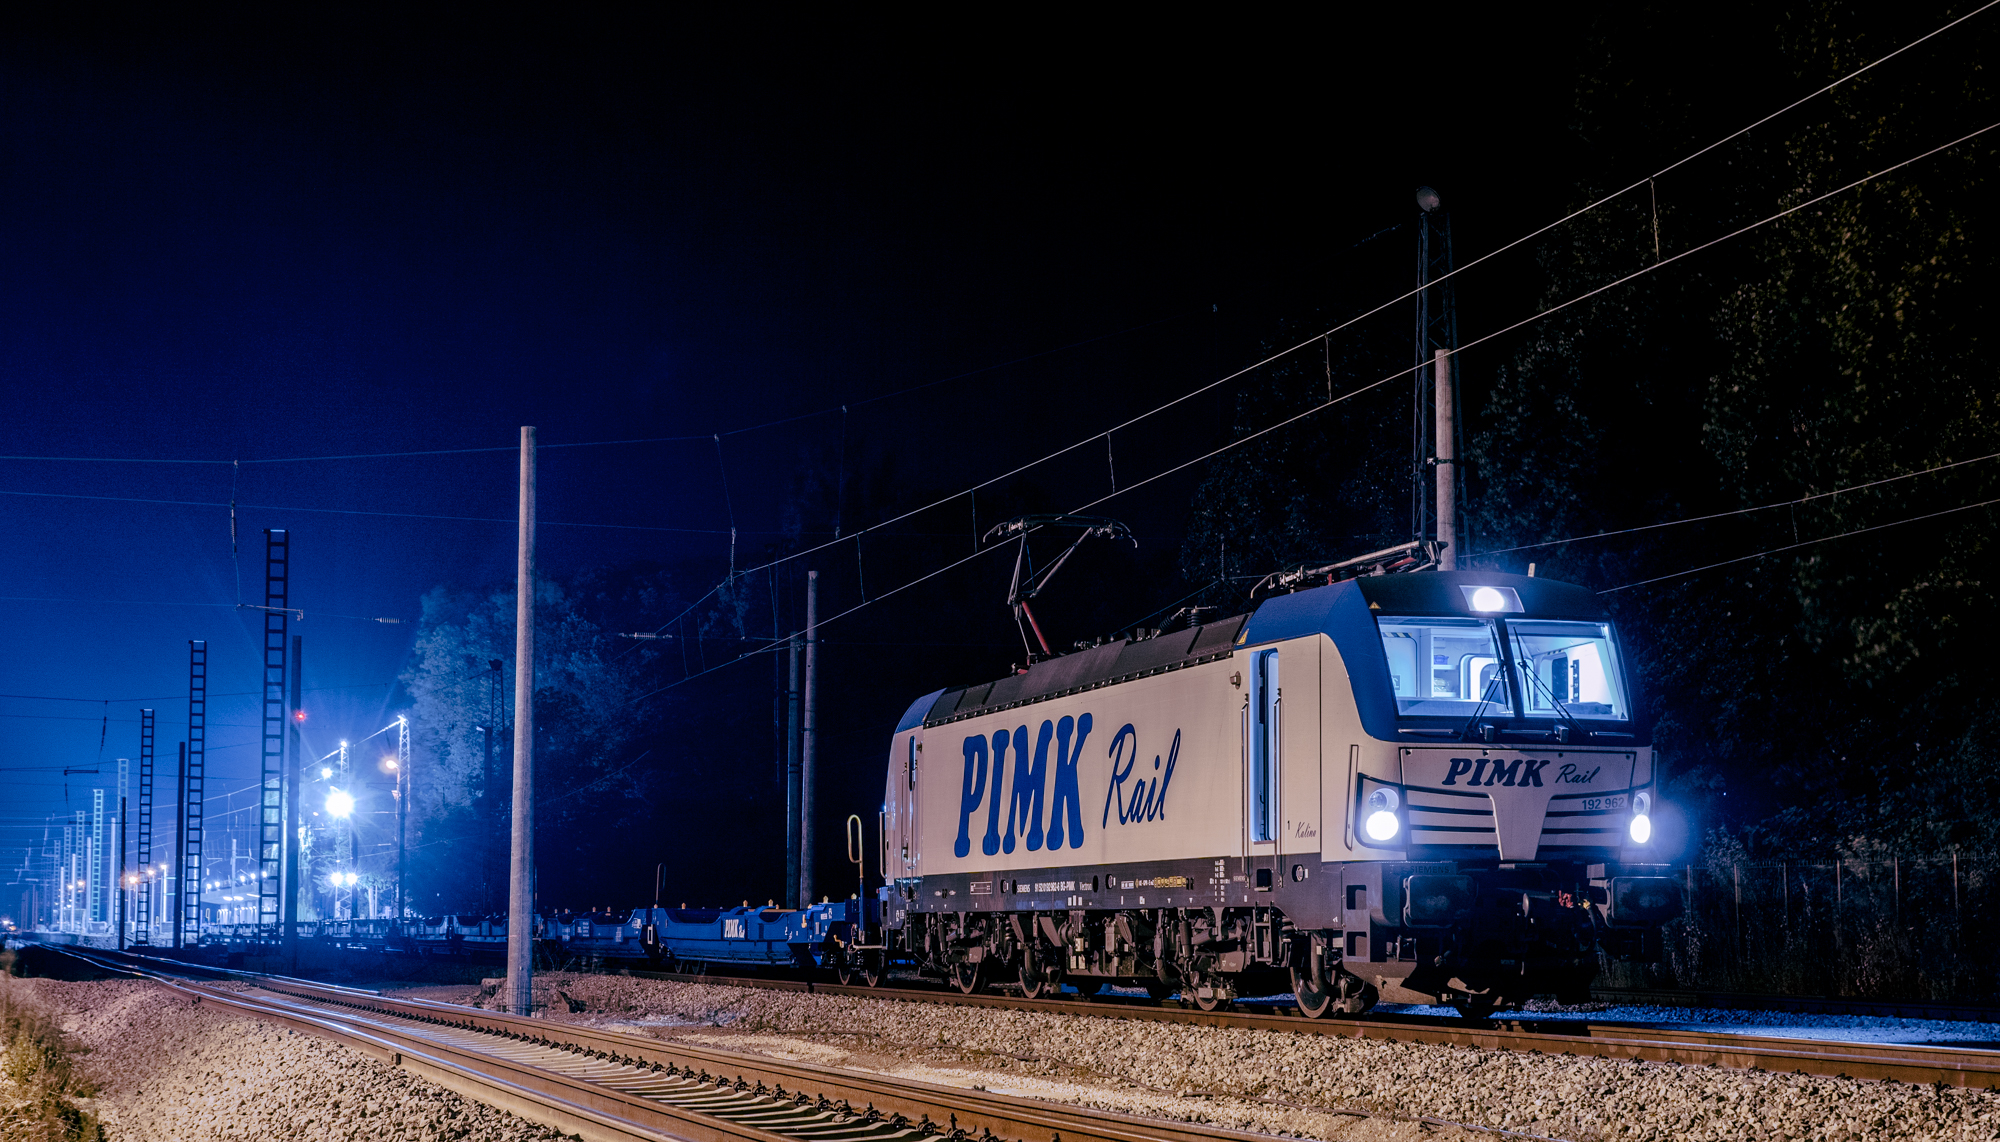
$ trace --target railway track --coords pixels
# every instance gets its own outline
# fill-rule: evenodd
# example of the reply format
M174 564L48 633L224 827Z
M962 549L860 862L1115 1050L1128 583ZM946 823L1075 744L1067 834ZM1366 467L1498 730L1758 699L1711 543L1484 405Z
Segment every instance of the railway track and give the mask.
M1449 1017L1387 1015L1350 1019L1310 1019L1268 1008L1210 1011L1146 1001L1029 999L915 988L843 986L801 981L672 973L632 972L638 977L901 1001L1034 1010L1066 1014L1506 1050L1603 1057L1954 1086L2000 1090L2000 1051L1974 1048L1813 1040L1722 1031L1693 1031L1632 1024L1503 1017L1476 1024Z
M112 971L147 976L191 998L333 1039L477 1100L591 1140L836 1139L971 1142L1137 1142L1245 1142L1266 1137L1187 1123L1130 1117L995 1094L665 1042L627 1033L288 978L193 966L95 950L59 949ZM1328 1022L1268 1011L1204 1012L1107 1000L1033 1000L917 989L844 987L799 981L635 972L652 978L907 1002L1025 1009L1060 1013L1543 1053L1666 1061L1684 1064L2000 1089L2000 1050L1829 1042L1628 1025L1512 1020L1481 1027L1453 1019L1404 1016ZM1505 1137L1538 1137L1435 1118L1424 1120Z
M148 978L198 1003L219 1006L344 1043L380 1061L412 1071L461 1094L595 1142L857 1140L949 1139L953 1142L1265 1142L1265 1136L1188 1123L1129 1116L710 1049L687 1047L629 1034L285 978L198 968L110 952L63 947L55 949L106 970ZM249 990L216 988L215 976L229 977Z

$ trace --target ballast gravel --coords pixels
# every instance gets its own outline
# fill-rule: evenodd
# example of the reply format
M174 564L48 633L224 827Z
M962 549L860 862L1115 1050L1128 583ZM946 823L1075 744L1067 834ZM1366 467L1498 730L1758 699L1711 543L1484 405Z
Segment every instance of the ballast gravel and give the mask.
M88 1049L81 1062L100 1090L90 1107L102 1119L112 1142L207 1142L223 1140L341 1140L393 1142L443 1142L460 1139L549 1142L569 1136L468 1099L327 1040L287 1030L210 1004L195 1005L183 996L151 983L119 980L88 982L29 979L5 981L17 1001L33 1002L58 1014L64 1027Z
M537 976L537 997L551 1018L625 1029L704 1046L729 1048L1113 1110L1297 1136L1345 1139L1453 1136L1453 1125L1573 1140L1849 1140L2000 1139L2000 1094L1979 1090L1350 1038L649 980L614 975Z

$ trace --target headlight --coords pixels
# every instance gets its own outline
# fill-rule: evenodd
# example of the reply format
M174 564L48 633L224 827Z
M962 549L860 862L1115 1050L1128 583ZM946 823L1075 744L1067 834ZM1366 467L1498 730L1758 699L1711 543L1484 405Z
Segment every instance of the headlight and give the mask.
M1638 792L1633 797L1633 816L1630 822L1628 832L1633 843L1643 845L1649 843L1652 831L1650 816L1651 799L1649 792Z
M1383 842L1393 839L1400 832L1400 819L1395 811L1399 802L1397 791L1384 787L1379 787L1370 792L1365 804L1364 830L1372 841Z

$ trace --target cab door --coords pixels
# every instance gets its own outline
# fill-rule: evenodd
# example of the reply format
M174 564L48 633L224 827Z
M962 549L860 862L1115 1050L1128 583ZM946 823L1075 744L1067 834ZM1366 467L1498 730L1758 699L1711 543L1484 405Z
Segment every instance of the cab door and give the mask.
M1283 657L1278 647L1252 649L1245 664L1246 684L1242 711L1244 746L1244 839L1248 887L1255 893L1270 893L1275 887L1283 820L1284 724ZM1268 902L1268 896L1256 902Z
M922 735L919 729L903 734L900 770L903 788L899 791L902 810L900 829L901 844L898 863L888 866L900 868L899 877L910 878L918 877L921 855L919 848L920 831L918 786L922 756Z

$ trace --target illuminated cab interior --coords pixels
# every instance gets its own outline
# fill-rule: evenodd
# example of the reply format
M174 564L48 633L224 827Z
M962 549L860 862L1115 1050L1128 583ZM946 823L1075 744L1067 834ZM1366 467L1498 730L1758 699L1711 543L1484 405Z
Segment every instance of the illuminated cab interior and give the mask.
M1600 618L1546 617L1529 613L1515 589L1462 583L1426 602L1448 605L1463 597L1457 614L1395 613L1390 604L1372 607L1396 706L1398 729L1430 737L1524 736L1533 739L1634 741L1634 716L1622 656L1612 624Z

